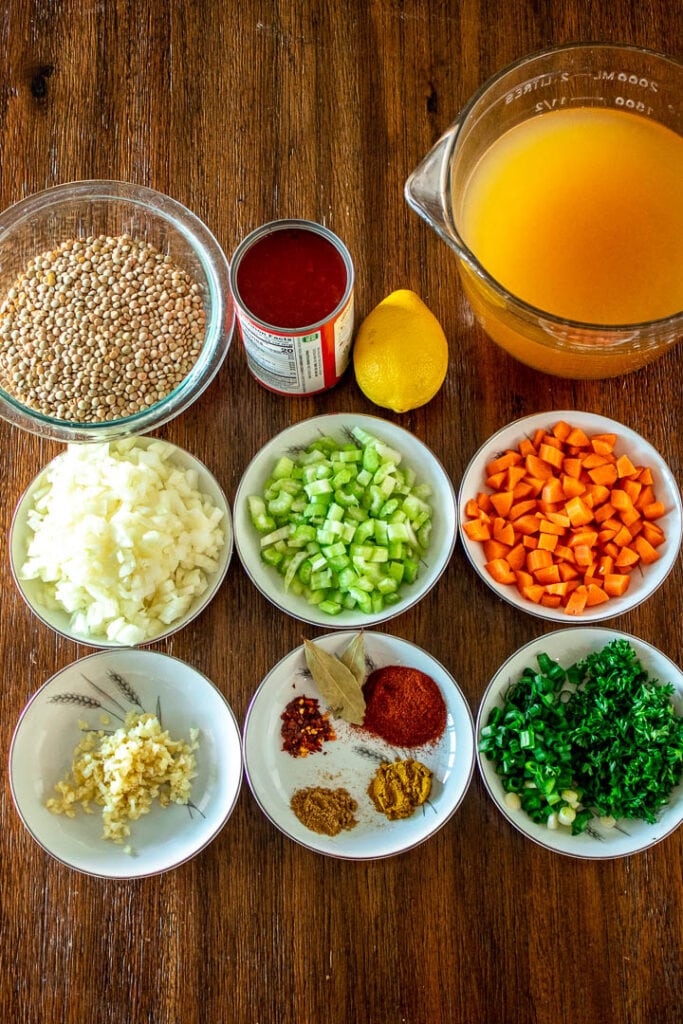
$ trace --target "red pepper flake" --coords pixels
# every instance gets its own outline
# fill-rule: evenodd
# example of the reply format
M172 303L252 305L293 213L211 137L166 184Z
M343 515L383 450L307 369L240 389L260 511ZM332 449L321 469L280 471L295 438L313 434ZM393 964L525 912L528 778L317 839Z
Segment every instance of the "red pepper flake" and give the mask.
M320 712L318 699L301 695L290 701L285 708L281 716L282 724L281 733L283 741L282 749L294 757L304 757L311 753L320 752L325 741L336 740L336 735L329 719L329 714Z
M432 678L419 670L403 666L386 666L371 673L363 686L366 708L363 725L367 729L397 747L414 747L436 742L444 732L447 718L446 704L439 688Z

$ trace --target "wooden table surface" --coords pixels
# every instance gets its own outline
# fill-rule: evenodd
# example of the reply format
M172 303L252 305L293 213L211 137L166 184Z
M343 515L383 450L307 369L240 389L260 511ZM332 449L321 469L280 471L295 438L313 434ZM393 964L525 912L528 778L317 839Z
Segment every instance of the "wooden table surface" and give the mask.
M493 431L522 414L573 407L612 416L645 434L682 481L681 348L628 377L587 383L556 379L525 368L502 353L474 323L460 288L454 255L403 202L403 181L481 82L512 59L545 46L588 38L636 43L682 55L680 8L668 0L516 0L507 4L481 0L328 0L324 2L181 0L6 0L0 7L0 207L33 192L75 178L119 178L154 187L185 203L208 224L229 257L246 233L273 218L303 217L321 221L345 239L355 261L357 319L398 286L417 290L442 322L451 346L446 385L429 405L401 417L378 409L362 396L350 371L336 389L315 397L283 398L264 390L248 373L237 336L217 378L191 409L158 432L204 459L232 500L246 462L272 435L294 422L329 411L382 414L420 436L442 460L456 487L471 455ZM594 1024L679 1024L683 1018L683 829L639 855L600 863L559 856L533 845L501 818L476 774L455 816L426 845L385 861L353 863L323 857L294 845L267 821L244 783L235 812L218 838L194 860L164 875L125 883L79 875L49 858L26 833L12 804L6 769L12 731L28 698L49 676L90 650L58 638L33 617L16 593L8 567L7 538L14 504L31 478L61 447L1 423L0 428L0 520L2 575L0 726L3 780L0 796L0 1019L33 1024L201 1024ZM457 679L474 713L492 672L518 646L553 627L504 605L475 577L459 546L438 586L415 608L379 628L427 648ZM253 587L235 556L218 596L200 619L158 647L205 672L225 694L241 724L252 693L271 666L315 631L276 611ZM669 579L645 606L613 622L683 662L683 568L679 559Z

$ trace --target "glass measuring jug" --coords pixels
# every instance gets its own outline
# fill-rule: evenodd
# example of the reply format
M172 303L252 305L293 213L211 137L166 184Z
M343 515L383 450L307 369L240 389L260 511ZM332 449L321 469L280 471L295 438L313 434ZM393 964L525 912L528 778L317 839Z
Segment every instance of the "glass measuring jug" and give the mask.
M631 372L661 355L683 335L683 65L670 57L632 46L588 43L556 48L521 59L486 82L405 183L406 200L457 253L464 290L479 322L492 339L521 362L548 373L571 378L603 378ZM469 203L476 175L500 144L507 146L516 137L521 148L542 161L550 154L548 169L541 163L539 177L521 176L490 196L506 196L507 208L517 213L520 238L506 238L492 220L491 256L483 256L471 238ZM555 169L560 191L566 187L567 223L554 225L546 211L534 211L539 183ZM525 295L524 275L513 276L526 243L537 274L546 277L553 303L542 301L530 285ZM550 129L568 129L565 150L571 170L563 175L563 151L555 139L540 157L528 141ZM620 175L628 165L634 144L649 171L640 178ZM625 260L633 280L615 270L612 279L602 274L613 255ZM584 233L573 256L567 235L575 220ZM652 298L652 314L628 303L635 291L643 292L645 305ZM613 161L602 168L604 199L591 177L600 161ZM586 294L587 316L573 311L582 286ZM532 242L526 235L534 220L542 222L541 234ZM503 280L505 245L512 284ZM604 225L607 210L616 210L613 224ZM576 267L584 271L584 284L574 282ZM621 307L639 310L634 316L619 316ZM573 173L583 157L583 180ZM649 202L660 207L650 222ZM605 317L593 316L592 310L610 309ZM650 236L641 244L640 229ZM590 219L592 206L597 218L594 226ZM607 152L609 139L617 157ZM484 219L492 211L483 203ZM490 268L503 253L499 268Z

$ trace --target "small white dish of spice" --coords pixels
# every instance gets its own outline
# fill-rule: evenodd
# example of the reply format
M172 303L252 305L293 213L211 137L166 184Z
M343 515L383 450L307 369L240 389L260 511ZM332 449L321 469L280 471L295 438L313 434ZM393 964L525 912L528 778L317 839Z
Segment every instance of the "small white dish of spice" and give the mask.
M232 813L241 786L242 764L239 729L230 706L215 685L199 671L173 657L155 651L130 649L99 652L69 665L46 682L33 696L19 718L11 743L9 765L11 791L19 816L36 842L58 860L77 871L109 878L137 878L164 872L193 857L216 837Z
M255 800L273 824L300 845L332 857L357 860L381 859L406 851L426 841L452 817L467 791L474 765L474 741L472 717L467 702L451 674L425 651L405 640L389 635L366 631L333 633L308 641L283 658L262 681L249 706L243 729L245 772Z
M14 579L26 603L45 624L64 636L95 647L135 646L162 639L186 625L206 607L223 581L232 556L233 536L230 509L220 485L202 462L170 443L151 438L137 438L90 445L71 445L37 476L18 503L11 527L10 556Z

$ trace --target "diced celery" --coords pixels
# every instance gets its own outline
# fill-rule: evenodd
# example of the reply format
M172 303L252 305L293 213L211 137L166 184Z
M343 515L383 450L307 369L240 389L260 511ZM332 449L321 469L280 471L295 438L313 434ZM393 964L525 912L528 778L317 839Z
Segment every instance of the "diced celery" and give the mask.
M255 528L261 535L261 558L283 576L285 589L300 595L327 614L338 614L343 609L359 608L363 613L378 612L400 599L401 586L417 579L420 558L428 545L432 526L431 489L427 484L416 484L416 474L410 467L400 466L401 454L359 427L351 431L356 443L339 443L332 437L320 437L305 450L279 457L261 494L248 497L248 513Z

